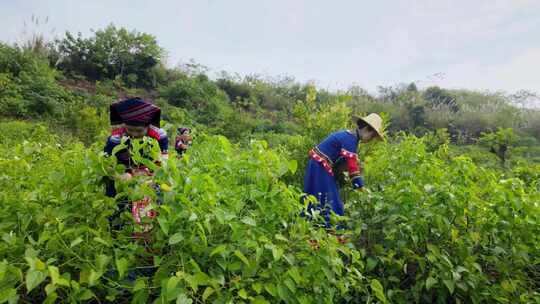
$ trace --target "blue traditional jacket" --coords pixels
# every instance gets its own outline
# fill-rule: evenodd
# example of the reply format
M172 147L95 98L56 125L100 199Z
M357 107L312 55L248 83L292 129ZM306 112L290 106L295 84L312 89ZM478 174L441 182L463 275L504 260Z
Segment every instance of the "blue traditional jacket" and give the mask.
M310 151L310 157L321 164L328 173L333 176L334 174L333 169L338 161L345 161L349 171L349 175L353 178L360 175L360 169L358 164L357 149L359 139L355 134L347 130L343 130L331 134L318 145Z

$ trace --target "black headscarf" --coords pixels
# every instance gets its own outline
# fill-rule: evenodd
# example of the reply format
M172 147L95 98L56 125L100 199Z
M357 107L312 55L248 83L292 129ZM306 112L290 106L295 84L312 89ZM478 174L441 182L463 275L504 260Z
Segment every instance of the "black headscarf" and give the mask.
M112 126L121 124L134 125L138 125L142 126L153 125L160 128L160 117L161 111L159 107L151 103L145 101L138 97L136 97L116 102L110 105L110 121Z

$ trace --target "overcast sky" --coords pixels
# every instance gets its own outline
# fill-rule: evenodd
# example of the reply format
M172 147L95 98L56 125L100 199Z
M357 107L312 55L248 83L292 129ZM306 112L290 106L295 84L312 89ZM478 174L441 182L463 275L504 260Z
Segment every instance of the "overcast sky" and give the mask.
M71 0L27 1L0 0L0 40L11 42L20 40L24 20L29 21L32 14L42 19L49 17L48 25L39 27L45 32L55 31L57 37L67 30L90 35L90 29L104 28L109 23L153 34L167 51L171 65L192 59L211 68L212 72L226 71L243 75L256 73L269 76L284 75L292 76L301 82L313 80L322 87L333 89L357 84L373 92L380 85L392 85L404 82L418 81L420 86L438 85L450 88L465 88L496 91L501 90L512 92L522 89L540 91L540 0L381 0L377 1L279 0L263 1L247 0L149 1L125 0L106 0L78 1ZM442 77L430 76L442 72Z

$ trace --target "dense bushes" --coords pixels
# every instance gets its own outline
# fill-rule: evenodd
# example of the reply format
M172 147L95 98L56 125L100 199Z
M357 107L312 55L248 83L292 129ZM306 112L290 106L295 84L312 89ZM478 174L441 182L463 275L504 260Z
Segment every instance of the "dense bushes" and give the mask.
M223 137L200 134L186 157L178 161L173 155L156 174L156 182L165 189L149 245L135 242L129 237L136 228L127 212L122 218L127 223L117 235L110 231L107 219L116 209L114 201L105 197L99 181L114 170L113 162L99 155L100 145L87 149L78 144L57 145L57 138L45 129L10 123L1 128L16 128L35 140L26 143L18 137L11 138L9 144L0 146L0 184L3 207L0 213L0 301L43 302L107 301L121 303L205 302L300 303L372 302L391 303L445 303L458 300L464 303L502 302L531 303L538 299L539 222L537 167L517 166L508 178L498 170L476 167L467 156L451 156L444 141L430 153L425 146L427 140L405 135L396 139L397 144L378 144L368 151L361 145L361 153L366 165L367 191L362 193L345 190L349 244L339 244L336 238L314 228L297 214L300 210L298 180L291 184L285 181L298 170L298 163L260 141L254 141L241 149ZM297 143L316 142L317 133L307 133L296 140L292 135L281 143L284 152ZM151 193L144 183L122 184L132 198ZM330 129L339 129L332 120L312 120L313 126ZM309 245L316 240L319 248Z
M21 118L29 117L48 116L57 115L63 113L63 108L70 100L70 96L68 92L57 83L56 79L60 74L54 69L50 68L48 62L44 59L29 52L15 47L11 47L0 43L0 114Z
M104 122L108 104L116 99L131 96L140 96L187 111L189 121L172 121L176 124L203 124L233 139L245 138L264 132L299 134L305 127L295 116L298 102L314 92L313 102L318 106L328 106L329 109L345 100L354 113L383 112L388 114L389 119L388 132L407 131L421 136L442 128L447 129L453 144L472 144L485 132L495 131L498 127L512 128L519 134L540 139L540 112L520 109L512 104L510 97L497 93L487 93L429 87L423 91L414 84L380 88L377 95L373 95L358 87L352 87L345 92L331 92L316 88L311 84L301 84L290 78L263 78L259 76L234 77L226 74L221 75L217 80L210 79L203 67L194 63L172 69L166 68L161 61L163 53L153 36L111 25L87 38L67 33L65 37L52 44L40 42L40 48L51 48L44 51L34 52L31 46L23 49L2 44L0 50L0 115L5 116L23 118L51 117L67 125L85 125L74 120L81 107L94 107L99 120ZM58 79L65 77L62 73L68 76L58 84ZM84 84L83 91L79 90L79 84ZM79 76L86 77L86 81L79 80Z
M81 75L93 80L121 78L127 85L134 86L155 87L161 72L154 69L160 69L159 65L164 51L158 46L155 36L135 31L129 31L123 28L117 28L112 24L104 29L95 31L95 37L83 38L80 33L76 36L68 32L65 37L56 43L58 67L68 73Z

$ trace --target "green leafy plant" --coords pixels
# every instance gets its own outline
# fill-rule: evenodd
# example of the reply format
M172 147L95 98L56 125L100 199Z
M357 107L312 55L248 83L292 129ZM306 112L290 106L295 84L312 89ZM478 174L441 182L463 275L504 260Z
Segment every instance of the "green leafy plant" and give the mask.
M518 136L514 133L513 129L509 128L505 129L499 128L497 132L483 133L479 140L479 143L489 147L491 153L494 153L500 160L503 165L505 164L508 158L509 149L514 146L518 139Z

